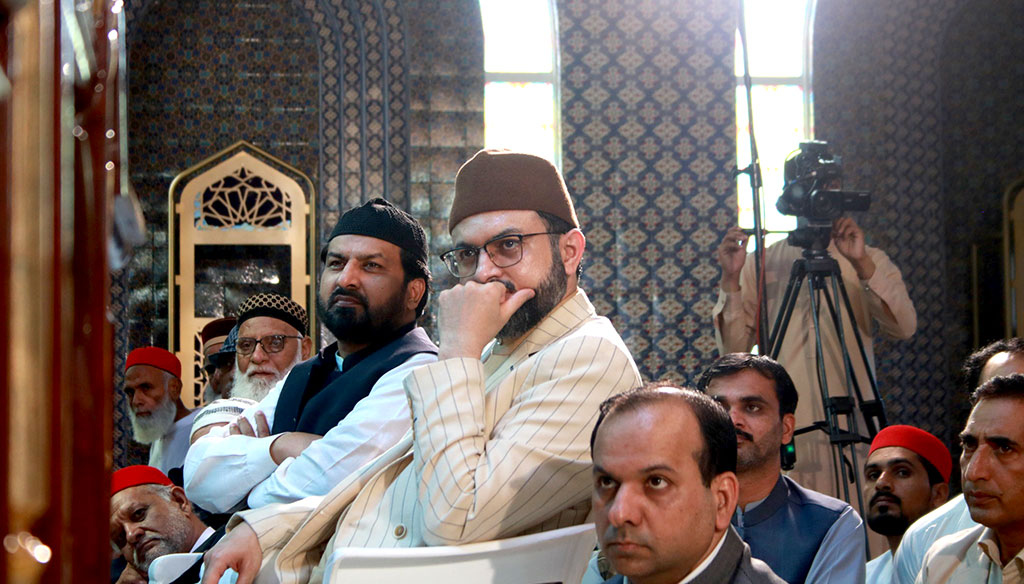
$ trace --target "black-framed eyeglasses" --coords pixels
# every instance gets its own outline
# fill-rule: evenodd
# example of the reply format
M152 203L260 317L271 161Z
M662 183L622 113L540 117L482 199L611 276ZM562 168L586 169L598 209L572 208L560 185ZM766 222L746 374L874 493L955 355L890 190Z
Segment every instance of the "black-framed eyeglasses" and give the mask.
M485 250L491 261L496 267L505 268L516 264L523 259L523 239L539 235L563 235L558 232L538 232L526 234L512 234L496 237L486 242L481 247L467 246L456 248L443 253L439 257L445 264L451 274L461 279L473 276L478 268L480 250Z
M277 335L268 335L259 339L248 337L239 337L236 342L236 353L243 355L248 355L254 352L257 343L262 346L263 350L267 353L280 353L285 347L287 339L302 339L302 336Z

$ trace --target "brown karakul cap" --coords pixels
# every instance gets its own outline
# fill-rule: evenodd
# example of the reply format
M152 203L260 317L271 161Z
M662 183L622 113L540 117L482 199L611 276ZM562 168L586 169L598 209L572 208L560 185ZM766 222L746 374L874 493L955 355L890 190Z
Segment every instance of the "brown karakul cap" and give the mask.
M580 227L570 196L563 179L555 166L544 158L529 154L500 149L486 149L478 152L460 168L456 177L455 196L450 213L448 227L450 232L466 217L486 212L504 210L525 210L542 211L563 219L574 227Z

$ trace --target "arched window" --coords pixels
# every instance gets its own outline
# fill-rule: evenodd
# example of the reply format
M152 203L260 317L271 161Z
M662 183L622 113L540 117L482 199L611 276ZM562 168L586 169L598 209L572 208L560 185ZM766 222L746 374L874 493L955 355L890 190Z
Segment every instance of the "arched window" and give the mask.
M559 99L559 71L554 1L549 0L480 0L485 47L485 146L513 148L543 156L560 167L561 157L560 122L558 109Z
M783 188L783 164L786 157L799 146L800 142L812 138L813 132L811 78L811 38L815 0L776 0L769 2L747 0L744 4L752 93L754 126L763 178L763 204L766 211L764 228L771 231L786 231L796 227L796 217L781 215L775 208L775 203ZM743 65L740 38L737 32L735 69L737 82L736 103L738 168L746 168L750 160L747 99L743 81ZM753 227L752 199L749 178L742 174L737 181L740 226ZM770 235L768 242L780 239L784 235Z

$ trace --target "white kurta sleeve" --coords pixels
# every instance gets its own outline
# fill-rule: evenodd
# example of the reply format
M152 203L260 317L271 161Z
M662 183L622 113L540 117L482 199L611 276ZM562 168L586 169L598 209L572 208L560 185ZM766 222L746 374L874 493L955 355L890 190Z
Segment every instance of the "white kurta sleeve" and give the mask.
M229 435L228 426L216 427L191 445L185 459L183 470L184 486L188 498L207 511L218 513L228 512L246 498L252 488L267 478L277 466L270 455L270 446L275 436L257 438L239 435ZM272 428L277 402L285 380L281 380L259 403L244 410L241 415L247 418L255 429L255 412L262 411L266 417L268 423Z
M435 354L421 353L412 356L402 364L380 377L366 397L358 402L351 412L322 438L311 443L298 457L285 459L268 477L253 488L248 497L249 508L257 508L273 503L286 503L316 495L324 495L343 479L396 444L409 430L411 423L408 401L402 382L413 369L438 361Z

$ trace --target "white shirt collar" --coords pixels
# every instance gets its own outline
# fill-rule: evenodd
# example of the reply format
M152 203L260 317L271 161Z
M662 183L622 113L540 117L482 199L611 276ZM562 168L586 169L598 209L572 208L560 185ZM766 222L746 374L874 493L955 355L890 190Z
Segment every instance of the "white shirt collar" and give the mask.
M190 553L203 544L215 531L212 527L207 527L205 531L201 534L195 543L189 551Z

